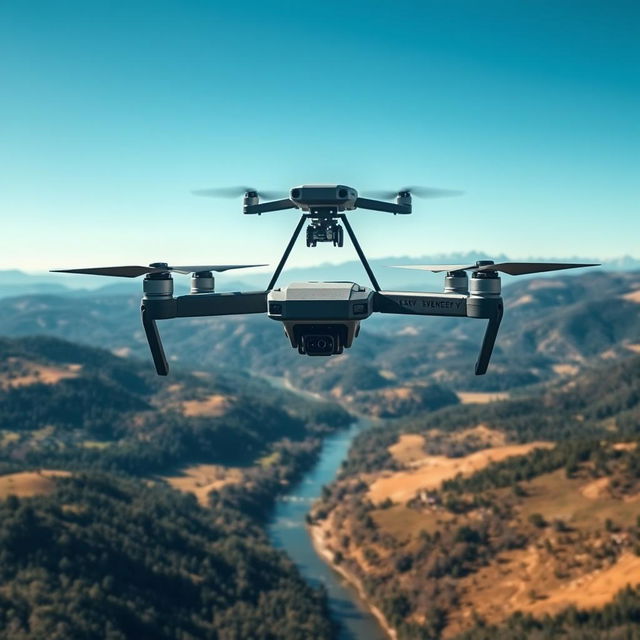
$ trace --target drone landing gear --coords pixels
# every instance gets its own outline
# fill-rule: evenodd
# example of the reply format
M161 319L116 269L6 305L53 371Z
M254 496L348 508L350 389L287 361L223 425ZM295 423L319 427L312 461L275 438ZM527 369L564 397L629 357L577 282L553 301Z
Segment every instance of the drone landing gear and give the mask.
M275 271L267 287L267 291L272 291L285 265L306 220L311 220L306 232L306 241L307 247L315 247L318 242L333 242L334 246L342 247L344 243L344 228L337 222L338 218L342 223L371 282L375 291L380 291L380 287L349 222L344 212L333 217L329 215L325 217L318 217L318 211L310 214L303 214L300 219ZM330 237L326 236L330 231Z

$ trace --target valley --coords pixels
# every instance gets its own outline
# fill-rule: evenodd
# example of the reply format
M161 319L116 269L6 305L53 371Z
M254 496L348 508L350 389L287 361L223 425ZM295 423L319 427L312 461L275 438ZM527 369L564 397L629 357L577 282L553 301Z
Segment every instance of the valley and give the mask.
M444 638L507 638L512 629L545 629L551 619L569 633L577 624L566 612L578 606L589 632L606 634L618 627L597 622L600 609L628 607L619 603L626 584L639 584L636 550L640 549L637 517L636 444L638 436L640 363L632 346L640 342L638 320L624 305L636 305L633 279L626 274L602 274L600 282L622 306L589 329L598 289L582 278L548 278L517 283L493 371L482 380L469 374L478 344L477 326L449 326L406 317L399 324L373 323L350 352L329 360L300 359L274 332L274 326L263 320L186 321L192 332L166 326L167 341L174 339L174 368L169 380L158 379L148 365L134 314L98 331L95 313L108 319L123 298L98 300L93 319L78 317L84 341L108 345L112 353L58 339L74 325L56 299L9 301L25 315L10 331L21 333L33 325L51 336L0 338L0 494L15 509L15 499L49 506L67 518L94 509L82 499L63 499L65 482L98 483L99 492L117 492L120 480L149 488L145 500L162 501L166 489L198 512L215 513L214 524L260 548L252 561L263 562L265 525L272 543L288 552L295 564L284 564L283 582L303 594L305 612L282 637L307 638L309 619L319 640L351 632L375 637L367 605L397 640ZM332 468L310 494L295 483L313 476L316 461L325 470L323 441L344 441L340 430L353 420L348 412L373 421L358 434L343 465L332 457ZM316 555L310 543L358 588L346 589ZM536 333L546 304L555 328L542 340ZM215 623L239 640L244 637L226 616ZM321 492L311 515L310 540L304 529L304 515ZM199 638L214 632L205 625L187 632ZM85 602L86 611L98 616L99 599ZM9 585L23 580L22 569L6 576ZM37 605L21 591L24 610ZM299 591L301 572L312 591ZM263 614L253 610L248 619L256 625ZM54 608L68 607L63 597ZM331 626L341 620L342 632Z

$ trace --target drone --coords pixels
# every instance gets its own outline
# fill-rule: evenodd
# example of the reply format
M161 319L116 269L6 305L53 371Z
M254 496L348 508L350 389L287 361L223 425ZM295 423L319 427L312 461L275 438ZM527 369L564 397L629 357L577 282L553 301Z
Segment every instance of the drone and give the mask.
M253 292L216 292L213 272L261 266L256 264L171 266L163 262L142 266L124 266L53 270L57 272L134 278L144 275L141 308L142 323L157 374L167 376L169 369L156 321L177 318L256 314L266 314L269 318L282 322L286 336L301 355L326 356L341 354L359 334L360 323L375 313L428 316L463 317L488 320L475 368L475 375L484 375L488 368L504 310L499 273L520 275L594 266L598 264L477 261L473 264L427 265L397 265L398 268L425 270L444 274L444 291L440 293L395 291L382 290L345 214L359 209L405 215L412 213L412 196L432 198L459 195L459 191L414 186L375 193L379 199L361 197L354 188L344 185L311 184L293 187L286 198L249 187L218 188L198 190L193 194L211 197L243 197L243 213L248 215L298 209L301 216L266 289ZM307 247L315 247L319 243L332 242L334 246L343 247L345 229L368 276L372 287L365 287L353 282L304 282L276 288L277 282L305 223ZM191 274L190 294L174 296L172 273Z

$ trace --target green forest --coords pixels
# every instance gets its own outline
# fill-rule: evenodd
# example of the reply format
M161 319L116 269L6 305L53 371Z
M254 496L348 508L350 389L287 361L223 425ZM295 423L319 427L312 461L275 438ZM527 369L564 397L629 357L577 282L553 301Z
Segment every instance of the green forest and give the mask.
M57 479L54 494L24 499L13 497L0 502L0 581L0 638L11 640L79 640L144 638L151 640L238 640L255 639L322 640L332 638L332 628L327 619L323 594L312 590L303 582L284 555L270 548L261 528L241 513L217 506L214 514L199 507L193 497L182 495L158 483L148 483L97 473L82 473L67 479Z
M319 640L334 637L323 591L308 587L285 555L269 546L262 524L276 497L315 460L324 434L350 423L350 415L335 405L305 400L245 375L173 373L171 381L160 380L143 364L53 338L0 339L0 474L46 468L72 471L70 478L56 478L53 493L24 498L11 495L0 503L0 639L106 639ZM194 497L170 489L158 476L200 462L241 466L244 482L211 494L210 510L202 508ZM205 401L211 396L226 398L222 415L186 415L184 403Z

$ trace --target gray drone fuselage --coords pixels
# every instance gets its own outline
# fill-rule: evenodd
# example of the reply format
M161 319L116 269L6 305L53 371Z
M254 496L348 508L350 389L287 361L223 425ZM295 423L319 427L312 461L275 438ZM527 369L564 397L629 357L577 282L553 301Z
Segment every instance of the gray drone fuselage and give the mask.
M359 331L360 321L370 316L373 311L373 290L351 282L302 282L271 290L267 296L267 314L271 318L282 322L287 336L293 347L297 347L300 353L311 355L334 355L351 346Z
M340 212L345 211L350 211L356 209L356 202L358 198L358 193L354 188L343 185L329 185L319 184L317 185L301 185L290 190L290 199L300 210L320 214L322 214L324 208L335 209Z

